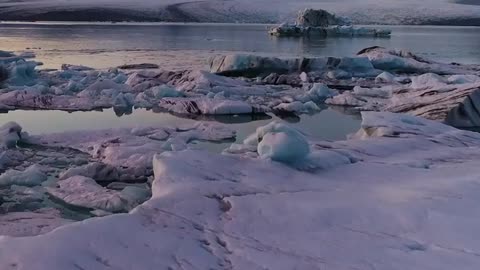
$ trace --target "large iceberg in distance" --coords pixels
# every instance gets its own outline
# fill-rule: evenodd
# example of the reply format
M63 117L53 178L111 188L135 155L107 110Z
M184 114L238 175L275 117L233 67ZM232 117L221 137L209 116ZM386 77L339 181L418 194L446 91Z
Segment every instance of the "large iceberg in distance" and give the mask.
M284 36L288 37L297 36L315 36L338 37L361 37L365 36L376 37L390 37L391 31L386 29L377 29L365 27L353 27L348 19L338 17L324 10L320 9L316 10L312 9L304 9L298 13L298 14L295 24L291 24L285 23L270 29L269 32L272 35L281 37Z

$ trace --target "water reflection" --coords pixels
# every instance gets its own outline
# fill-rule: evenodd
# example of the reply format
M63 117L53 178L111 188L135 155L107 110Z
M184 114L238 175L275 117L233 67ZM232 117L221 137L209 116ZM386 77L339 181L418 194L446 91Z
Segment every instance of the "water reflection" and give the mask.
M360 126L360 119L358 115L347 115L328 108L316 114L296 116L292 115L285 115L279 116L271 114L247 115L232 116L227 115L207 116L178 116L167 113L143 109L136 109L127 112L110 109L99 111L80 112L46 111L18 110L0 114L0 126L9 121L17 121L29 134L53 133L57 132L83 130L96 130L101 129L146 126L180 126L193 124L198 121L213 121L225 124L237 131L237 141L242 140L252 133L259 127L265 125L274 120L287 122L313 137L328 140L343 140L349 134L357 131Z
M277 111L273 113L276 114L274 115L288 123L299 123L301 119L298 115L292 112L286 111Z
M128 107L113 107L113 110L116 116L120 117L126 115L131 115L133 112L133 107L132 107L126 106Z
M58 68L60 63L85 64L103 68L131 62L152 62L163 67L172 60L176 62L197 57L199 61L205 61L210 52L249 52L279 56L347 56L352 55L364 48L377 45L389 48L404 48L440 61L466 63L480 63L480 52L477 47L480 42L480 27L414 26L387 26L393 30L390 40L371 37L339 38L309 37L305 38L278 38L268 35L265 25L224 25L220 24L202 25L78 25L10 25L0 24L0 50L24 50L28 47L35 47L39 60L45 62L47 68ZM187 56L180 52L177 60L174 55L161 56L167 51L194 51L199 52ZM95 58L86 56L96 54ZM105 58L98 58L105 54Z
M171 114L177 117L195 120L198 121L212 121L227 124L239 124L272 119L271 115L260 113L262 114L252 114L230 115L202 115L180 114ZM153 112L157 112L154 109Z

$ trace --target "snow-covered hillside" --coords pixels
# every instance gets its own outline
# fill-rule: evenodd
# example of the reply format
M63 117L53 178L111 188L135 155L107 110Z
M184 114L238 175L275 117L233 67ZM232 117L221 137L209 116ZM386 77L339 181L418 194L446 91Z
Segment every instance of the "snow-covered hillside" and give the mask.
M73 0L62 1L54 0L30 0L19 2L4 0L0 2L0 17L4 20L42 20L101 21L122 21L126 20L137 21L236 22L250 22L254 23L277 22L292 19L297 11L304 8L322 8L340 15L350 17L354 23L363 24L415 24L480 25L480 0L460 0L454 1L444 0L406 1L390 0L344 0L340 1L324 0L304 0L298 1L276 0L233 0L227 1L217 0L195 1L173 0L163 0L159 1L147 0L136 1L114 0L85 1Z

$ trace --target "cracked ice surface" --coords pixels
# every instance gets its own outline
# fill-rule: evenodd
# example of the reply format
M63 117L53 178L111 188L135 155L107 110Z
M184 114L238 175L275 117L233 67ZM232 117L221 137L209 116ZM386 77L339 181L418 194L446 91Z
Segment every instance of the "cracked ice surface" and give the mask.
M152 174L152 160L154 155L166 151L176 151L186 149L191 141L221 141L235 137L235 132L223 126L198 122L191 125L156 128L150 127L114 129L93 131L83 131L31 136L15 123L9 123L0 128L3 140L9 142L1 152L0 183L0 214L0 233L4 235L25 236L43 234L65 224L94 216L129 211L149 198L151 194L149 184Z
M301 170L276 162L241 153L223 155L191 150L164 153L153 158L155 177L152 187L153 197L129 213L91 219L62 227L52 232L38 236L18 238L4 237L0 239L0 265L2 269L266 269L476 269L479 263L480 243L474 236L480 222L478 210L479 169L476 164L479 157L480 134L458 130L440 123L412 116L388 113L364 112L361 130L347 141L325 142L308 138L310 153L308 159L319 164L328 161L331 152L348 158L350 162L322 168L309 167Z
M176 127L151 127L129 128L112 129L93 131L83 131L69 132L32 136L28 139L33 143L51 147L57 147L66 146L88 154L95 160L115 167L119 172L118 180L134 180L138 178L143 178L151 174L152 167L151 162L154 154L166 151L176 151L186 149L189 143L195 140L206 141L221 141L234 138L236 132L222 125L199 122L194 124ZM93 177L98 181L104 180L109 181L113 172L103 173L97 177L93 176L104 169L98 167L92 168L84 167L77 169L85 173L87 177Z

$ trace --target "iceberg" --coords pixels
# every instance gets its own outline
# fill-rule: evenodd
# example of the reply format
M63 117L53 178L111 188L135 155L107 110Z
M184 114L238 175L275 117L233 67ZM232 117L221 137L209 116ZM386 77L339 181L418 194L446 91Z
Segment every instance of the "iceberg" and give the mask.
M38 64L32 61L26 61L21 59L11 63L7 65L7 69L9 73L8 80L7 78L7 83L11 85L16 85L20 86L25 85L30 85L34 84L34 82L36 75L35 69Z
M307 97L313 101L323 101L334 96L338 94L338 92L329 88L327 85L320 83L314 83L313 85L307 93Z
M123 84L119 84L109 79L98 79L96 82L90 85L82 91L77 94L78 97L94 97L99 96L102 91L111 89L113 90L117 90L121 92L130 92L130 89L128 85Z
M271 159L277 161L288 163L295 163L304 160L310 151L308 143L304 137L300 132L287 128L278 127L279 123L275 123L271 130L263 135L258 145L257 150L260 157L266 159Z
M304 9L298 13L296 21L296 25L307 27L324 27L332 25L347 25L350 23L347 19L336 16L324 10L320 9L317 10L313 9Z
M166 97L182 97L183 95L182 93L173 88L166 85L160 85L162 86L157 86L150 89L150 91L152 91L154 97L158 99Z
M17 141L18 143L21 139L22 135L22 127L18 124L15 122L9 122L0 127L0 149L3 148L9 149L10 148L15 148L17 145Z
M210 59L210 71L217 74L233 76L255 76L260 73L282 72L284 73L294 69L298 64L297 60L290 61L272 57L263 57L254 55L234 54L232 55L216 56Z
M279 114L277 113L288 112L292 112L301 114L302 113L314 113L322 110L314 103L315 102L310 101L303 103L299 101L293 101L295 102L286 103L282 103L274 107L273 108L273 112Z
M355 27L350 25L350 21L347 19L338 17L324 10L320 9L316 10L312 9L304 9L298 13L298 14L295 24L290 24L284 23L277 27L271 28L268 34L280 37L305 36L316 36L339 37L359 37L363 36L378 37L384 37L388 38L391 34L391 30L385 29L377 29L365 27Z
M120 116L124 114L128 114L132 113L132 108L134 105L134 101L135 97L130 93L125 94L121 93L120 93L114 98L112 106L115 112L118 116Z
M452 63L450 64L441 63L421 57L407 50L395 49L390 50L379 46L375 46L361 50L358 54L358 56L367 57L375 68L382 70L391 72L416 74L433 73L440 75L469 74L474 74L478 73L478 68L474 65L460 65Z
M112 182L120 179L119 173L117 168L110 165L97 162L93 162L82 166L77 167L73 167L63 172L59 175L59 179L62 180L75 176L82 176L86 177L91 178L98 182Z
M400 113L406 113L430 119L444 122L457 127L466 128L474 128L480 125L479 117L476 107L478 106L479 98L480 83L471 83L462 79L457 81L458 75L446 76L442 76L431 73L411 77L411 83L407 85L398 84L388 85L377 88L368 88L356 87L351 91L347 91L326 100L326 104L341 106L349 106L361 111L367 110L380 111L386 111ZM474 81L472 77L467 77Z
M426 73L419 76L415 76L411 77L411 82L410 87L414 89L436 88L441 88L445 86L446 86L446 79L443 77L437 74L433 73Z
M376 77L382 72L374 67L367 57L349 57L337 58L333 57L313 58L298 58L282 59L274 57L267 57L239 54L231 55L219 55L210 59L210 72L227 76L242 76L247 77L258 76L264 74L269 74L273 72L280 73L324 72L335 72L338 74L344 74L340 77L346 78L357 77Z
M390 73L385 71L386 72L384 72L380 74L375 78L375 82L378 83L390 83L395 82L395 77L394 75Z
M246 114L260 114L265 112L265 109L254 105L251 105L246 102L238 100L233 100L202 98L162 98L157 105L157 106L167 111L172 113L188 115L189 114L196 115L200 114L207 115L223 115Z
M40 185L47 180L47 176L41 169L38 165L34 164L22 171L12 170L8 170L4 173L0 175L0 186L9 186L13 185L24 186L35 186Z

